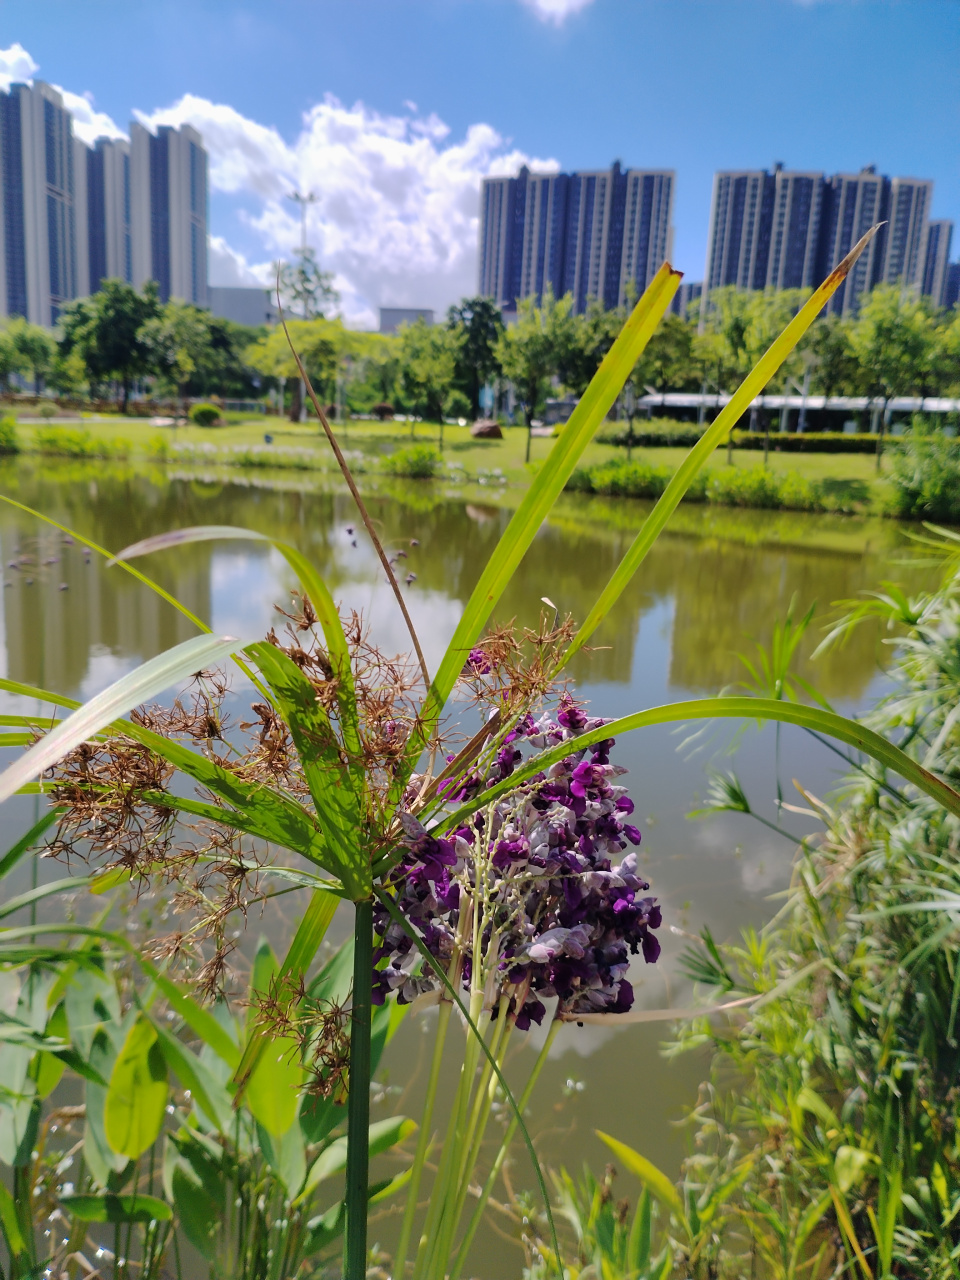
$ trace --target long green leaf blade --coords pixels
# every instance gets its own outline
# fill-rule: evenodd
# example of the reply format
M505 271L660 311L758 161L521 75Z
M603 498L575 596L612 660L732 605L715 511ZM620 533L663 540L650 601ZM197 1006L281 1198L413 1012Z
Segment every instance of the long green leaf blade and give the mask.
M138 705L206 666L227 657L238 644L234 637L213 637L205 635L193 638L148 661L107 688L62 722L0 775L0 802L10 797L23 785L33 780L55 764L76 747Z
M623 386L679 286L681 274L665 263L644 293L559 436L541 470L523 498L485 568L465 608L430 689L424 709L424 730L412 741L411 752L417 751L449 697L468 653L482 631L514 573L586 448Z
M774 375L844 279L878 229L874 226L858 243L813 294L748 375L728 403L683 460L574 638L564 658L565 662L582 647L606 616L632 578L706 460Z
M773 699L742 697L715 697L664 705L619 718L537 755L518 768L506 779L479 793L475 800L463 805L444 818L443 829L455 829L477 809L516 787L560 760L599 742L636 729L682 721L733 718L777 721L811 729L847 743L897 773L956 815L960 817L960 794L889 741L858 722L820 708Z

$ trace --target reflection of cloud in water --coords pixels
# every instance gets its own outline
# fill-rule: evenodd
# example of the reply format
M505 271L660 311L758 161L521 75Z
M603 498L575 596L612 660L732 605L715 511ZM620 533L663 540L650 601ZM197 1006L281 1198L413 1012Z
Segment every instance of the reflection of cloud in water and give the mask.
M275 603L287 603L284 590L285 577L291 576L280 553L273 548L258 548L249 550L218 548L211 560L210 579L211 626L217 633L237 636L249 640L262 637L276 621Z
M94 645L89 649L87 670L77 695L79 700L84 701L98 693L123 676L137 667L141 663L138 656L119 656L104 646Z
M788 882L799 841L795 845L784 839L756 834L763 829L754 825L749 829L752 838L746 841L737 839L728 822L714 819L705 821L694 828L694 840L701 851L708 856L738 860L741 885L751 895L786 886Z

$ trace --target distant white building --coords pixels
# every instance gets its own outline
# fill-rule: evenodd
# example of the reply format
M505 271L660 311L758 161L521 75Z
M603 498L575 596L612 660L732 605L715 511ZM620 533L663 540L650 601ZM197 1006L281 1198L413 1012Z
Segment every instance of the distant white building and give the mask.
M422 319L427 325L434 325L434 310L425 308L381 307L379 311L380 320L379 332L383 334L394 334L401 325L407 323L412 324Z
M175 298L207 307L207 157L200 134L188 124L178 130L161 125L154 134L137 122L132 122L130 143L133 246L133 284L139 288L150 280L156 280L162 302Z
M88 256L89 278L85 288L94 293L104 279L119 279L131 284L133 280L133 245L130 143L123 139L98 138L92 148L84 148L86 169Z
M0 256L0 315L19 315L44 326L54 325L64 304L87 291L86 232L86 170L81 161L85 148L73 137L71 117L57 91L40 80L31 85L13 84L0 98L0 211L2 215L2 252Z
M252 327L276 324L278 317L273 289L260 287L208 286L209 308L214 316Z

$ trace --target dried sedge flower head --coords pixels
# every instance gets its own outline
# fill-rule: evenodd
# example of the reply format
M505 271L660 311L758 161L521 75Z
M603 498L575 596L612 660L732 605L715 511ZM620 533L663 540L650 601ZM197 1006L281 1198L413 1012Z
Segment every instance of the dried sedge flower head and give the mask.
M540 1021L546 1011L541 998L556 997L562 1017L591 1012L624 1012L633 1004L633 989L626 977L630 954L641 954L648 964L656 961L660 948L654 932L661 923L661 910L637 871L636 854L627 848L640 842L640 832L627 820L635 806L615 778L626 771L609 761L613 738L575 752L481 809L470 822L448 836L434 836L410 814L403 814L403 856L390 877L397 904L433 956L445 967L461 954L463 985L470 986L476 966L485 966L484 984L489 1008L508 1000L518 1029ZM474 797L511 774L523 758L522 747L540 750L561 744L606 722L591 718L567 695L562 695L556 718L523 716L487 762L450 788L452 801ZM402 1003L441 986L435 972L424 965L413 941L382 906L375 909L375 926L379 939L374 997L380 1002L392 990ZM471 928L461 928L466 912L480 913L480 952L474 953Z
M290 1043L290 1055L302 1062L309 1072L307 1092L342 1103L348 1092L349 1043L349 1010L336 1002L316 998L306 989L302 975L295 977L290 974L273 977L266 992L256 992L249 1004L255 1011L256 1026L267 1033L272 1040L283 1040Z

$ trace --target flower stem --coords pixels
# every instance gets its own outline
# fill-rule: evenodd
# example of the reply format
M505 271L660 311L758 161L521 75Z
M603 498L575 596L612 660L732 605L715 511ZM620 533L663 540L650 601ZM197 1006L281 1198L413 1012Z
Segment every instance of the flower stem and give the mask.
M438 1022L430 1071L417 1145L411 1170L411 1175L400 1236L394 1261L393 1275L395 1280L404 1280L406 1263L416 1210L423 1168L430 1140L432 1118L442 1063L444 1045L453 1006L448 1000L440 1000Z
M344 1280L364 1280L366 1272L371 1046L372 938L372 900L355 903L354 956L349 1075L347 1156L345 1193L346 1213Z
M483 1188L454 1263L450 1271L451 1276L459 1275L464 1265L466 1256L482 1217L517 1127L517 1117L513 1116L508 1126L496 1158ZM521 1116L528 1103L561 1024L559 1018L554 1018L518 1105Z

